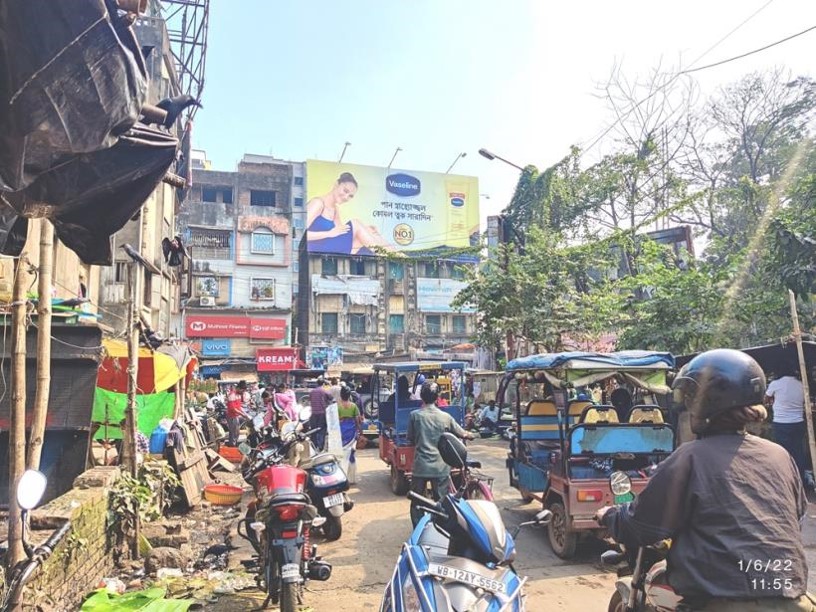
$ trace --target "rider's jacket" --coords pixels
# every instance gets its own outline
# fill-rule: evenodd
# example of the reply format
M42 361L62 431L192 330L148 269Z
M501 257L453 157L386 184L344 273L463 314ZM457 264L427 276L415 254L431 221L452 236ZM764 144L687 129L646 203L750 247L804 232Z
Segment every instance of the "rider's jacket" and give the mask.
M668 580L672 587L688 601L718 597L748 599L776 597L795 598L805 594L808 572L799 522L806 512L807 501L798 471L788 452L779 445L749 434L725 433L708 436L683 444L661 464L646 487L634 502L613 508L602 519L617 541L629 546L646 545L667 538L673 539L668 558Z

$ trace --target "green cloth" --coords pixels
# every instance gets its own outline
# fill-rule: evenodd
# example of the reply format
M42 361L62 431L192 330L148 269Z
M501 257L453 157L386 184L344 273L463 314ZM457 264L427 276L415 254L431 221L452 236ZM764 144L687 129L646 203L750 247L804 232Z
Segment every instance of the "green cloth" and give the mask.
M92 423L101 423L94 439L122 439L122 433L118 424L124 421L127 402L127 395L96 387L95 392L92 419ZM173 418L175 407L175 394L168 392L142 395L136 395L137 413L137 430L149 438L154 429L163 418Z
M104 589L97 591L86 600L80 608L81 612L112 612L138 610L145 612L186 612L194 602L190 600L178 600L164 599L167 590L160 588L151 588L145 590L125 593L121 595L111 594Z
M349 418L355 418L359 415L359 411L357 405L353 402L349 401L345 406L341 399L338 403L338 416L340 419Z
M412 476L427 478L440 478L448 476L450 472L450 468L443 460L437 449L437 444L443 433L449 432L463 439L467 434L451 416L433 405L414 410L411 414L407 433L408 439L414 443L415 450Z

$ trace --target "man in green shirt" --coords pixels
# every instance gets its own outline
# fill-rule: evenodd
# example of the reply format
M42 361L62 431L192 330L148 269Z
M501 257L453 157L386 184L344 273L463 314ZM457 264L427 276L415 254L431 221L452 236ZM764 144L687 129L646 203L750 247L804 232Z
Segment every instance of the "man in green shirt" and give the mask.
M423 404L422 408L413 411L409 421L407 434L408 440L414 444L415 451L412 471L411 490L425 496L428 483L432 485L434 499L438 500L447 493L450 468L443 460L437 448L437 444L443 433L449 432L461 438L473 440L474 436L466 431L448 414L439 409L436 405L439 393L438 385L432 381L424 382L419 393ZM423 512L412 501L411 510L412 521L415 526Z

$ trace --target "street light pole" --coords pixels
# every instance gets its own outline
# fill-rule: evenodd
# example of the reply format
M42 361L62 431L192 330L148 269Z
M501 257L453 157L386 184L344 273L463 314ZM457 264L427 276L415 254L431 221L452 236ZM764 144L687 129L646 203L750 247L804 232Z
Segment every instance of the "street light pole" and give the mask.
M403 150L399 147L397 147L386 169L390 169L391 166L398 153Z
M519 170L523 172L524 168L496 154L491 152L484 148L480 148L478 152L482 156L491 161L497 159Z
M467 153L466 152L462 152L457 156L446 171L445 174L449 173L460 158L466 157Z

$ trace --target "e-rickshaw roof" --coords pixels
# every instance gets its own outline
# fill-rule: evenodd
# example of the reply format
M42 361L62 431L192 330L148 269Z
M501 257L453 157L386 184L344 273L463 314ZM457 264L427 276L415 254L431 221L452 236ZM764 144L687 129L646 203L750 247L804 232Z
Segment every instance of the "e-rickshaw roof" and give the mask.
M375 372L391 372L395 373L410 372L437 371L447 371L460 369L464 370L469 365L465 362L452 361L436 362L430 362L423 361L419 362L408 362L386 363L374 364L373 368Z
M576 351L557 353L547 353L523 357L510 361L507 365L505 379L512 378L518 373L539 371L544 373L546 380L555 386L560 387L567 383L582 386L592 384L616 374L621 374L634 385L661 394L668 393L669 389L665 382L665 373L675 368L675 360L672 354L663 352L631 350L608 353L601 353Z

